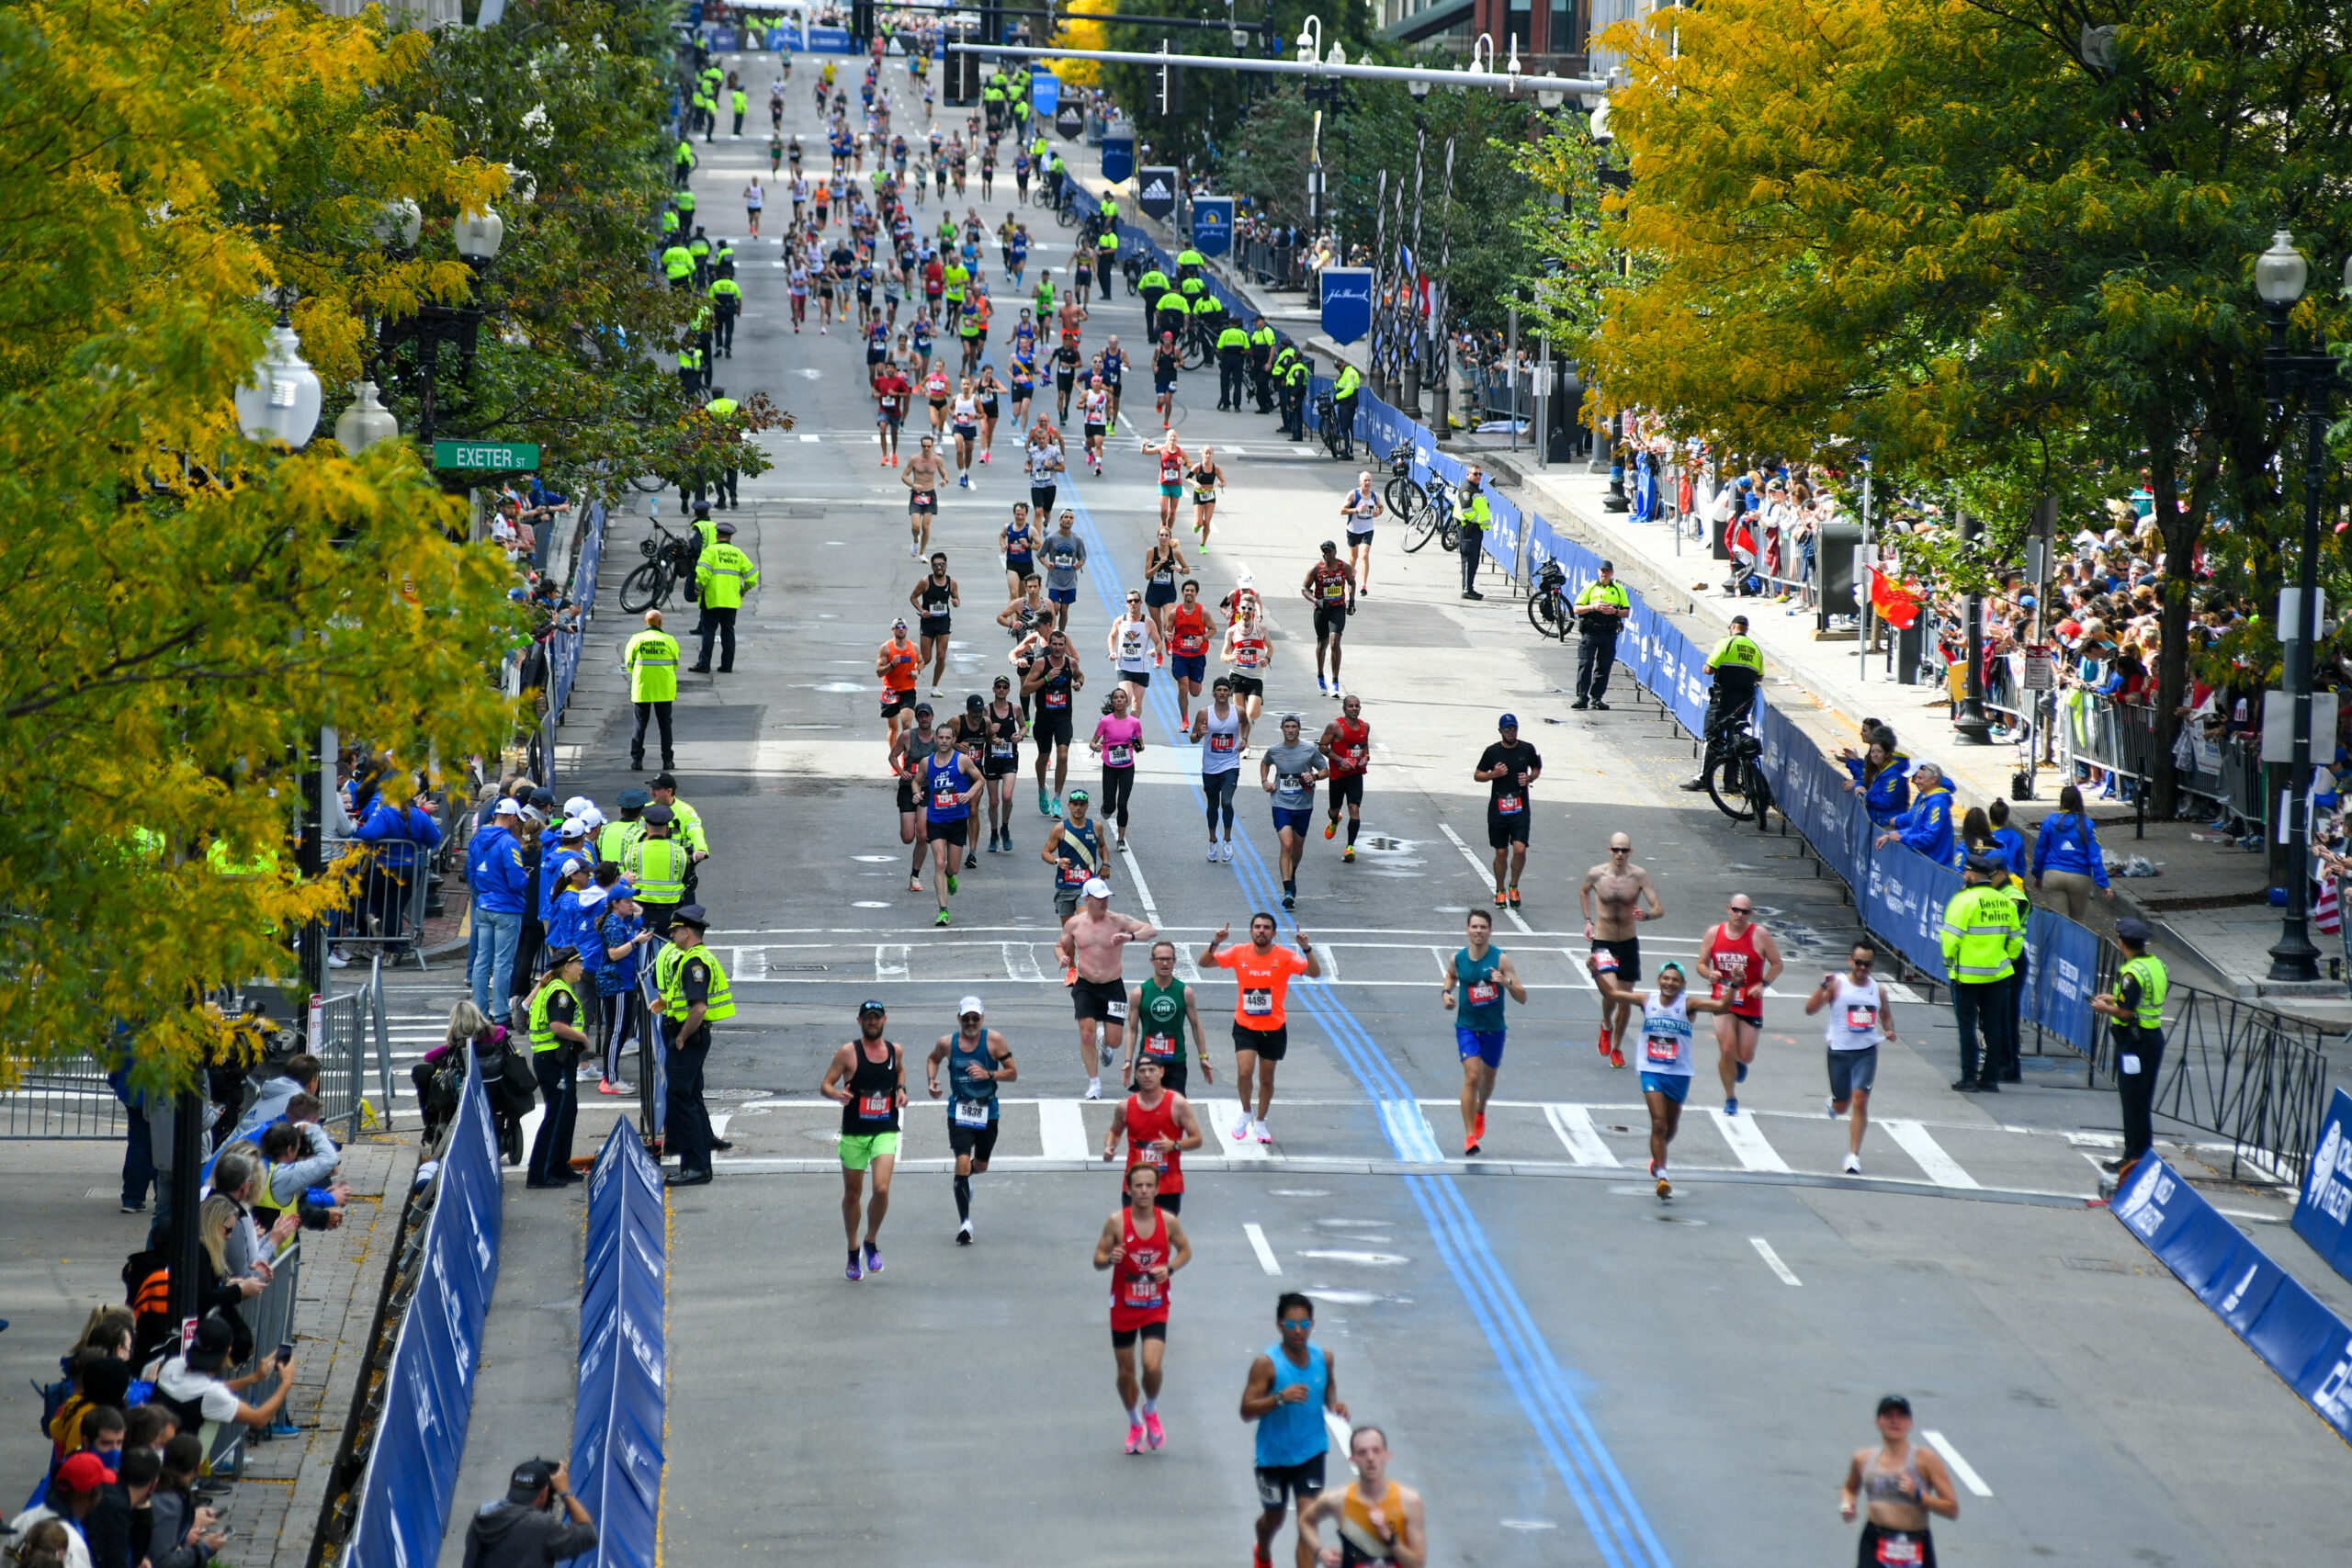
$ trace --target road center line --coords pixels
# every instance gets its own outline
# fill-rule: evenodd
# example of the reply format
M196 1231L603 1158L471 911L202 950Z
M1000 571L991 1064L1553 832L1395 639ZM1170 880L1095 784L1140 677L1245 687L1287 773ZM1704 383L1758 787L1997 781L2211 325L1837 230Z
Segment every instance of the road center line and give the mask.
M1767 1239L1760 1236L1750 1237L1751 1245L1778 1278L1785 1284L1792 1287L1801 1287L1802 1281L1780 1257Z
M1972 1466L1939 1430L1923 1430L1920 1435L1946 1461L1957 1480L1973 1495L1980 1497L1993 1496L1992 1491Z
M1492 863L1481 861L1448 823L1441 820L1439 826L1443 836L1456 848L1479 874L1482 884L1492 877ZM1503 911L1521 933L1532 935L1532 928L1521 917L1517 909L1506 908Z
M1270 1276L1280 1276L1283 1271L1276 1257L1266 1238L1261 1225L1255 1223L1246 1223L1243 1228L1263 1271Z

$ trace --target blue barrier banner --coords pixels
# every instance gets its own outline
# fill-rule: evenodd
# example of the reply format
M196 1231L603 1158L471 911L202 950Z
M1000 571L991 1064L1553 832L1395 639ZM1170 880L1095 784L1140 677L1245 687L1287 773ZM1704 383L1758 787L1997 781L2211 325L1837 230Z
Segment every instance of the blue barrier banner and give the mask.
M741 46L739 29L732 25L711 25L701 28L706 46L714 53L736 53Z
M1325 267L1320 274L1322 330L1340 344L1352 344L1364 336L1370 330L1373 311L1373 274L1370 268Z
M2093 1044L2099 1021L2090 1009L2099 962L2098 938L2089 930L2047 909L2035 909L2029 925L2028 948L2035 959L2031 1016L2044 1028L2087 1053Z
M1229 197L1196 197L1192 199L1191 232L1193 246L1207 256L1220 256L1229 252L1233 231L1235 200Z
M661 1173L632 1124L623 1119L607 1138L589 1178L587 1242L584 1255L574 1444L569 1461L574 1491L598 1526L599 1544L572 1563L650 1568L655 1560L662 1469L665 1397L666 1211Z
M470 1063L459 1106L441 1159L436 1200L423 1234L424 1276L404 1316L387 1374L380 1421L361 1486L345 1568L401 1568L433 1562L439 1554L465 1446L483 1325L498 1274L503 1190L497 1134L478 1071Z
M2113 1201L2114 1213L2178 1279L2346 1440L2352 1440L2352 1328L2286 1272L2157 1156L2144 1156ZM2337 1110L2346 1103L2338 1090Z
M1035 115L1042 121L1051 120L1060 103L1060 82L1051 71L1038 69L1034 72L1031 80L1032 105Z
M2338 1273L2352 1280L2352 1097L2341 1089L2334 1090L2293 1218L2293 1228Z
M1123 182L1135 175L1135 141L1131 132L1105 133L1100 150L1102 176L1114 185ZM1168 198L1168 210L1173 210L1172 186ZM1166 212L1155 212L1152 216L1164 217Z

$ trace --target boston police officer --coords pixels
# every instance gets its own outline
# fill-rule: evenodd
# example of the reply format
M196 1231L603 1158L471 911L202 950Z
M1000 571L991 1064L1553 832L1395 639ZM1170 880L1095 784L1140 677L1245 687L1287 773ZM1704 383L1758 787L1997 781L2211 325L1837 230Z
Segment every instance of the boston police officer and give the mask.
M703 1099L704 1066L711 1041L711 1024L733 1017L735 1010L727 976L715 954L702 941L709 921L701 905L685 905L672 917L671 943L656 957L654 972L662 1000L667 1090L664 1148L679 1156L680 1168L666 1178L667 1186L704 1185L712 1179L713 1129Z
M2148 951L2152 930L2135 918L2117 922L2117 940L2125 955L2114 994L2092 998L2092 1010L2109 1018L2116 1059L2124 1144L2120 1158L2109 1164L2120 1180L2128 1179L2135 1164L2153 1145L2152 1108L2163 1048L2162 1012L2169 984L2165 964Z

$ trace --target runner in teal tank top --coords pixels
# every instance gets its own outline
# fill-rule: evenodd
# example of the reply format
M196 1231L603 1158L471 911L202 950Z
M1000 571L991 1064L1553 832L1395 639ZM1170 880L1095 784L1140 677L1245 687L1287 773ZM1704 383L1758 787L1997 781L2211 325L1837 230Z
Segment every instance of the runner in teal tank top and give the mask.
M1443 1007L1457 1011L1456 1040L1464 1075L1460 1099L1466 1156L1479 1154L1483 1141L1486 1109L1506 1046L1505 998L1525 1005L1528 994L1507 953L1491 945L1491 916L1474 908L1465 919L1468 945L1456 953L1443 969Z

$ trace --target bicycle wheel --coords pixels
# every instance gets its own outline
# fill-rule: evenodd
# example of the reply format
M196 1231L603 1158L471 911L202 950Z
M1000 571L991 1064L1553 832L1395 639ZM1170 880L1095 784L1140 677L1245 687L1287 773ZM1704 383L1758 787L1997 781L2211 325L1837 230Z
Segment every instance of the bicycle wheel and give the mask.
M1078 220L1077 210L1072 203L1066 201L1056 209L1056 216L1057 226L1063 228L1072 227Z
M670 488L669 481L658 476L633 476L629 481L633 488L641 492L650 494L658 494Z
M1769 817L1771 805L1770 792L1759 764L1752 762L1743 770L1747 798L1760 832L1769 830Z
M1757 814L1757 806L1748 794L1746 775L1750 772L1736 755L1726 753L1708 758L1702 774L1707 793L1720 809L1734 821L1747 821Z
M1409 524L1418 513L1428 508L1428 499L1421 488L1408 476L1399 475L1391 479L1385 491L1385 503L1390 513L1403 523Z
M1443 519L1439 525L1443 548L1448 552L1458 553L1461 541L1461 528L1459 523L1450 516Z
M1201 369L1209 364L1211 356L1208 347L1196 336L1188 333L1182 346L1181 363L1183 368L1190 370Z
M638 615L660 605L667 597L669 581L660 561L649 560L640 564L627 576L619 591L618 603L623 614Z
M1527 615L1532 627L1541 636L1566 640L1568 634L1568 623L1555 593L1538 592L1527 599Z
M1437 521L1433 509L1425 507L1406 522L1403 548L1408 553L1417 552L1437 534Z

